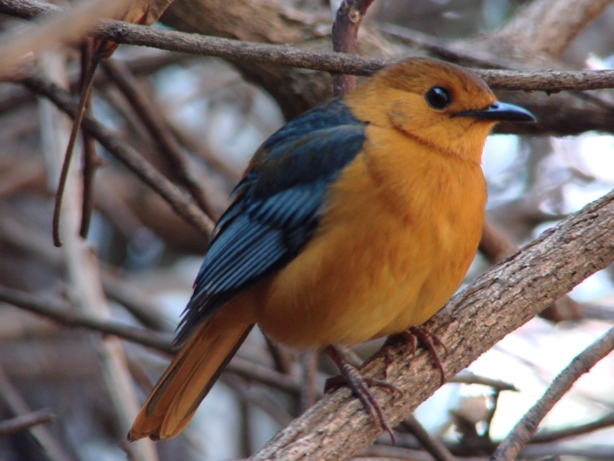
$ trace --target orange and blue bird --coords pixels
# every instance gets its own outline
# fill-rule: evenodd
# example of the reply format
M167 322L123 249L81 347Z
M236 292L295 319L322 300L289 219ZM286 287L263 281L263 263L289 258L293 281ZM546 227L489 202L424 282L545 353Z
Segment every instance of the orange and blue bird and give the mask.
M244 176L233 192L234 200L217 223L175 340L181 349L149 396L129 433L129 440L173 438L182 430L255 324L274 341L302 350L339 344L350 345L402 332L431 318L458 288L476 253L483 225L486 190L481 165L482 150L489 131L498 121L535 121L533 114L520 107L498 101L481 78L461 67L426 58L413 58L391 65L348 94L313 109L286 124L261 145L253 157Z

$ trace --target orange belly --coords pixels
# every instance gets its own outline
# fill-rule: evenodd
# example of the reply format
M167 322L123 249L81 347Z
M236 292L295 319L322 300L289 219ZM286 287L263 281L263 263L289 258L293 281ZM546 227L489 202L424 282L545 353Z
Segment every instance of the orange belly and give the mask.
M326 213L315 235L298 256L263 287L256 312L257 321L264 333L276 340L295 348L309 348L337 343L349 345L400 332L411 326L423 323L438 311L459 286L475 254L481 233L485 195L483 178L479 165L456 164L448 159L426 158L430 165L416 165L416 158L405 165L395 158L389 168L402 174L403 185L390 180L394 171L386 172L386 185L392 185L391 190L378 183L371 157L362 155L344 172L329 194ZM430 188L412 189L412 170L417 175L426 170L435 180ZM464 175L463 180L448 181L446 175ZM386 166L385 159L380 159L376 166Z

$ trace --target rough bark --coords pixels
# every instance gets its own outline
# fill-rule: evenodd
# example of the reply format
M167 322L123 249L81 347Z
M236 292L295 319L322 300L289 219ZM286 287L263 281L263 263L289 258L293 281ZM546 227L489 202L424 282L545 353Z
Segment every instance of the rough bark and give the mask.
M424 325L445 343L448 351L443 364L447 376L453 376L480 356L505 336L525 323L580 282L595 272L606 267L614 261L614 191L557 225L507 259L495 266L450 300L446 307ZM375 440L381 431L346 388L326 397L310 410L281 432L250 460L294 460L349 459ZM403 399L378 388L373 390L391 426L396 425L439 387L440 376L427 354L422 351L407 361L412 346L398 342L383 350L363 367L362 373L385 381L404 391Z

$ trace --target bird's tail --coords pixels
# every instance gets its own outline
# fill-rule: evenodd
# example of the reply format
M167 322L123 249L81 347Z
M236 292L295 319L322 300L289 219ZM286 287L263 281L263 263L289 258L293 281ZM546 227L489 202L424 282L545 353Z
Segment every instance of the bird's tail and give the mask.
M158 382L136 418L128 435L128 440L132 441L145 437L149 437L155 440L172 438L180 433L190 420L201 402L245 339L254 325L237 322L219 312L206 321L182 348Z

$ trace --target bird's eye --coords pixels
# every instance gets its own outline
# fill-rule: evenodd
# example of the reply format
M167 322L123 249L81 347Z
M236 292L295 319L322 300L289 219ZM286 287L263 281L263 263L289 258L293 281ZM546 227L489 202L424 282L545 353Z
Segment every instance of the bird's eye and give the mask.
M425 97L426 101L431 108L438 110L442 110L449 106L452 102L452 98L449 91L445 88L438 86L434 86L427 91Z

